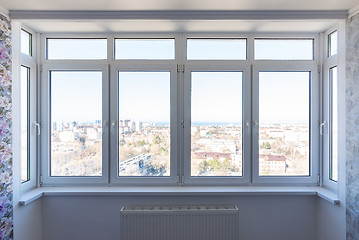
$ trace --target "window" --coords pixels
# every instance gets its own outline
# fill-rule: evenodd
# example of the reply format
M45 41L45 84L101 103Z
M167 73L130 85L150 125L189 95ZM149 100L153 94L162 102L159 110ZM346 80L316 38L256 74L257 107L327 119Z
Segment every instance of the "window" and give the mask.
M191 77L192 88L191 105L191 176L242 176L243 157L242 138L242 72L192 72Z
M246 39L187 39L187 59L190 60L246 60Z
M338 52L338 35L337 31L336 31L332 32L332 33L328 35L328 55L329 57L337 54Z
M119 99L118 104L119 118L119 176L170 176L171 131L170 124L170 104L171 72L126 72L122 71L118 73Z
M254 124L253 135L253 147L257 151L253 151L252 155L254 167L253 171L254 175L254 182L261 183L292 183L300 181L304 183L316 182L319 171L318 160L319 156L319 152L314 150L319 148L319 130L318 123L320 115L319 112L319 99L312 97L319 92L319 84L318 73L315 65L288 65L275 63L271 64L268 63L256 66L253 71L254 76L253 91L253 120Z
M254 43L255 45L255 59L258 60L314 60L314 43L313 39L255 39Z
M309 130L310 126L310 72L259 72L259 79L259 157L259 176L309 176L310 158L310 134Z
M50 71L51 133L51 157L51 176L102 176L102 72L94 71Z
M58 60L65 59L71 60L78 59L93 59L98 60L107 58L107 39L56 39L49 38L47 41L47 59L60 59Z
M22 29L21 32L21 53L25 54L29 56L32 56L32 34Z
M26 182L30 180L30 152L29 143L30 145L29 136L29 131L30 121L29 117L30 109L29 99L30 99L29 89L30 83L29 84L30 76L30 68L23 66L21 66L20 86L20 90L21 106L20 105L21 113L21 128L20 126L21 132L21 181Z
M109 83L107 66L102 65L80 64L61 64L57 65L45 65L42 72L41 85L42 99L40 107L42 108L41 117L41 129L49 129L46 131L42 131L41 135L43 143L49 146L41 149L40 155L42 159L49 159L49 161L42 161L41 164L42 169L46 169L42 175L43 181L48 184L61 183L73 183L90 184L107 182L108 175L109 131Z
M20 28L15 27L14 33L14 38L20 39L20 44L19 48L20 55L18 73L13 66L13 76L18 76L18 83L13 79L14 87L16 83L20 87L13 91L15 97L18 90L19 101L18 110L19 108L20 138L19 140L20 144L20 169L21 189L25 191L36 187L37 179L36 158L37 160L37 137L41 128L36 117L37 114L36 109L37 96L36 85L36 52L33 43L36 40L35 35L30 29Z
M330 124L331 122L330 129L330 159L329 176L330 180L338 181L338 129L339 131L338 124L338 77L337 66L330 68L329 72L330 86L330 95L332 96L330 99Z
M47 49L47 58L42 60L43 67L40 84L41 98L40 104L41 114L41 173L44 185L49 186L66 184L163 185L189 184L226 185L253 184L299 184L316 185L319 172L319 148L320 92L318 70L314 48L317 35L306 38L259 38L246 36L234 38L223 36L208 38L189 35L163 34L154 38L150 35L140 38L109 36L94 38L90 35L85 38L63 38L52 35L43 36L43 49Z
M115 39L115 59L120 59L122 60L127 59L138 60L142 59L149 60L166 60L175 59L175 43L174 39Z
M339 32L342 28L339 26L336 28L332 28L325 32L326 40L327 44L324 52L323 79L323 118L321 122L321 127L320 132L323 139L323 185L326 187L334 190L338 188L339 170L341 155L340 147L343 137L343 133L340 128L341 122L345 113L342 111L345 109L341 95L344 89L340 80L343 76L340 67L341 61L342 61L338 53L339 44L338 43Z

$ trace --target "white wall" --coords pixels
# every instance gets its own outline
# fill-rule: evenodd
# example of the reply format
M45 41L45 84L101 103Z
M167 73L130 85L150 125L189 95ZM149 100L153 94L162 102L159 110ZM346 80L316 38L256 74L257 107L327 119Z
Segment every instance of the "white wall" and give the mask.
M15 213L14 218L15 219L14 226L14 240L43 240L43 235L42 202L42 198L26 206L14 206Z
M316 196L203 196L199 197L191 196L148 196L144 197L138 196L55 196L42 198L43 208L43 219L44 239L59 240L79 240L83 239L90 240L101 239L106 240L119 239L119 221L120 209L126 205L170 205L229 204L234 204L238 206L240 213L240 226L241 240L316 240ZM33 240L29 238L26 240Z
M317 202L317 207L316 205L317 211L317 240L346 240L346 219L345 208L342 204L338 205L334 205L318 197Z

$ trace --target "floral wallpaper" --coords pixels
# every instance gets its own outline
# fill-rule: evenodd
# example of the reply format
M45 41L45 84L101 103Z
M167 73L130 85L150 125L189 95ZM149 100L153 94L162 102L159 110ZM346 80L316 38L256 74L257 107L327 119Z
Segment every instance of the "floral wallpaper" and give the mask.
M11 93L12 89L11 68L11 28L10 21L7 17L0 15L0 214L1 218L0 223L0 240L8 240L13 239L13 207L12 174L12 135L11 131L12 123Z

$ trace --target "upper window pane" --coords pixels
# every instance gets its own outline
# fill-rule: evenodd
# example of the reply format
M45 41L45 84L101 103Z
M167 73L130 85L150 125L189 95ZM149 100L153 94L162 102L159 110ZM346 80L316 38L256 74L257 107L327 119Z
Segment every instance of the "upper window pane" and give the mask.
M26 55L32 56L32 34L31 34L24 30L21 30L21 53L28 54Z
M190 60L246 60L246 39L187 39L187 59Z
M191 107L191 176L242 176L242 158L243 154L242 141L242 72L192 72L191 77L192 86Z
M94 71L51 71L50 77L51 95L51 147L51 176L102 176L102 72Z
M334 32L328 35L328 55L329 57L334 55L337 54L338 48L338 36L337 31Z
M21 66L21 85L20 83L21 109L21 182L25 182L30 180L29 157L29 149L30 151L29 144L29 111L29 93L28 89L29 85L30 68L23 66Z
M310 120L310 72L260 72L259 75L259 169L259 176L309 176L310 164L310 136L309 132Z
M170 82L171 76L170 72L119 72L118 78L119 84L119 176L170 176L170 155L171 151L170 146Z
M330 104L331 108L330 109L331 125L330 146L331 150L330 155L330 179L334 181L338 181L338 78L337 67L334 67L330 69L329 77L330 76L331 93Z
M313 57L314 51L313 47L314 39L255 39L255 59L258 60L314 60L314 55Z
M129 59L138 60L168 60L175 59L175 39L115 39L115 59L126 59L131 60Z
M47 59L60 59L77 60L75 59L82 60L90 59L96 60L103 59L107 59L107 39L47 39Z

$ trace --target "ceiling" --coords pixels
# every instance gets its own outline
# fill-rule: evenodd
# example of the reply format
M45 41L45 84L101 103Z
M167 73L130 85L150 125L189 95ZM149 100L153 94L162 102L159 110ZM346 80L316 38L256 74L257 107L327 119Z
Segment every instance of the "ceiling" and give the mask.
M191 19L182 20L180 19L168 19L160 20L140 19L136 20L126 19L80 19L44 19L36 19L37 14L33 13L36 18L20 20L35 31L43 33L64 32L95 33L140 32L253 32L285 32L306 33L321 32L327 29L335 23L336 19L297 20L293 19L289 20L281 19L276 20L248 19L215 20ZM350 10L359 6L359 0L0 0L0 7L10 11L31 11L109 11L176 11L180 10L187 11L269 11L329 11Z
M276 32L283 33L314 33L323 32L337 22L333 20L319 21L181 21L139 20L132 20L112 21L108 20L92 21L60 21L28 20L24 24L36 32L45 33L122 33L151 32L163 33L172 32L204 33L211 32L225 32L234 33L238 32L251 33L255 32L260 33Z
M8 10L61 10L66 11L70 10L89 11L87 10L104 11L153 10L348 10L353 8L359 4L359 0L0 0L0 6Z

